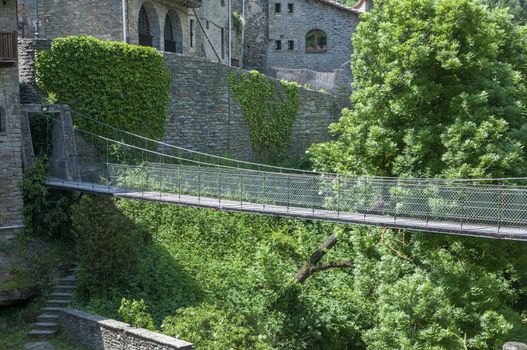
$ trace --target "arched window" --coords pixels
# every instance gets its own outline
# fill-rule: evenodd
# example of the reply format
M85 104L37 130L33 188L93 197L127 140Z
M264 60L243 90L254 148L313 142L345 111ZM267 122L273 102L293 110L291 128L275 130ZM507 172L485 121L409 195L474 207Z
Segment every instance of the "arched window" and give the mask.
M323 53L327 51L327 35L323 30L315 29L310 31L306 34L305 41L305 49L306 53Z
M4 108L2 107L0 107L0 134L5 134L7 129L7 125L6 112Z
M170 19L170 17L167 13L165 20L164 31L164 47L165 51L170 52L176 52L176 43L174 39L174 35L172 23Z
M139 37L139 45L146 46L153 46L153 38L150 31L150 25L147 13L145 8L142 6L139 13L138 29Z

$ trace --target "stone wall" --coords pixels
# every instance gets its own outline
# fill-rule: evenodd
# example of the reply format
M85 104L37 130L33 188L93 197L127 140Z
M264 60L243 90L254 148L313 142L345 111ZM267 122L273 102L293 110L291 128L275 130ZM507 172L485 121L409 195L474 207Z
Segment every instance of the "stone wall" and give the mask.
M351 74L349 62L352 50L351 38L356 29L358 22L358 12L338 8L316 0L297 1L293 0L283 1L278 0L269 3L269 41L267 47L267 68L288 68L292 69L305 68L320 72L335 72L339 77L339 85L349 87L351 83ZM307 53L305 36L312 29L318 29L324 31L327 35L327 51L322 53ZM281 40L283 49L277 50L275 46L275 40ZM275 13L275 3L281 3L281 13ZM294 43L294 50L288 50L288 43L291 39ZM288 3L293 4L293 13L288 13Z
M23 32L24 36L30 38L35 37L35 33L37 29L37 12L39 23L38 27L40 38L53 38L59 36L78 34L83 34L96 36L103 39L122 40L122 24L120 15L121 11L121 1L109 0L19 0L19 20L23 26Z
M214 46L219 55L222 62L227 63L227 39L228 17L226 0L204 1L202 6L196 9L197 19L193 9L183 6L175 0L126 0L127 8L127 28L128 42L138 45L138 19L141 6L145 7L149 21L154 47L161 50L165 49L165 36L164 31L167 15L172 25L173 37L177 44L177 52L195 56L206 57L212 60L218 60L212 48ZM25 38L35 38L37 27L37 12L39 27L39 37L49 39L71 35L91 35L102 39L122 41L122 16L121 1L105 0L19 0L19 20L22 27L22 33ZM191 46L190 38L190 20L193 20L193 42ZM233 47L240 41L239 36L233 31ZM223 43L225 54L221 57L222 38L221 33L222 27L224 31ZM233 1L233 9L239 8L238 1ZM240 54L234 54L233 58L240 59ZM198 18L205 29L199 27ZM206 39L205 32L210 40Z
M144 329L132 327L125 323L86 313L82 311L67 308L60 311L59 316L59 327L62 334L76 343L83 345L90 349L97 350L118 350L122 349L133 350L171 350L175 349L186 350L190 350L194 347L190 343Z
M266 73L267 63L267 51L269 31L269 0L247 0L246 11L246 22L244 34L244 67L247 69L255 69Z
M19 184L22 177L22 138L19 108L18 68L15 63L7 65L0 65L0 116L1 120L0 137L0 240L11 236L14 232L15 228L22 225L22 194ZM16 0L0 1L0 32L16 32Z
M37 88L35 78L36 71L35 64L35 54L39 51L49 49L52 41L43 39L19 39L18 43L19 47L18 53L19 55L19 69L20 91L20 99L22 104L33 103L39 103L45 97Z
M331 72L325 72L315 71L308 69L301 69L279 68L273 68L268 71L268 75L279 79L298 82L302 84L307 84L312 90L321 90L336 94L346 95L346 97L350 95L351 91L350 76L342 69L337 69ZM345 68L349 70L349 66Z
M240 106L235 100L229 85L228 78L231 72L243 73L245 71L199 58L167 53L165 57L166 63L172 73L172 92L168 113L165 142L194 150L221 155L229 155L239 159L254 160L255 156L250 143L248 131ZM298 117L294 124L292 146L289 153L293 157L302 156L311 144L329 140L328 127L330 123L338 120L341 106L337 98L331 95L299 88L300 107Z

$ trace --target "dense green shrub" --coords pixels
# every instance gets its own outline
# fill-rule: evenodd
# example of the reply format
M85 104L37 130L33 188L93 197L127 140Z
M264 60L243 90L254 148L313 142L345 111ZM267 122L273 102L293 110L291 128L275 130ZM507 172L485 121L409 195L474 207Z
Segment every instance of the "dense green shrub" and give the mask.
M238 313L234 312L208 304L202 304L196 307L192 307L181 309L173 316L168 317L163 321L162 329L165 334L184 339L192 339L193 343L197 344L197 348L204 350L226 349L249 350L256 350L273 349L268 344L256 335L254 331L250 326L244 316Z
M39 52L36 63L38 84L45 93L53 94L59 103L68 104L75 110L122 129L138 133L148 137L157 138L163 136L166 113L170 90L170 75L164 64L163 55L152 48L129 45L119 42L111 42L85 36L72 36L54 39L50 50ZM97 133L105 132L91 123L86 123L78 118L74 118L76 125Z
M72 193L68 192L49 189L45 184L48 174L48 161L46 156L38 156L25 172L21 185L23 193L24 206L23 211L24 222L30 234L34 236L47 237L56 237L63 238L69 235L71 227L71 206L74 202L74 197Z
M116 208L112 199L105 197L97 197L86 195L81 198L78 204L74 206L72 217L73 229L76 239L78 261L80 269L79 274L81 291L89 295L96 294L107 289L127 282L131 275L138 271L139 252L141 247L149 243L149 239L144 229L134 224Z
M277 163L285 160L292 141L292 134L293 124L297 117L299 108L298 91L299 84L285 81L276 82L256 71L251 71L247 74L238 75L232 72L229 77L230 85L236 99L242 107L244 118L249 128L251 144L259 160L266 163Z
M138 300L129 300L123 297L118 312L124 321L136 327L154 330L155 326L152 317L148 312L148 308L145 304L144 299Z

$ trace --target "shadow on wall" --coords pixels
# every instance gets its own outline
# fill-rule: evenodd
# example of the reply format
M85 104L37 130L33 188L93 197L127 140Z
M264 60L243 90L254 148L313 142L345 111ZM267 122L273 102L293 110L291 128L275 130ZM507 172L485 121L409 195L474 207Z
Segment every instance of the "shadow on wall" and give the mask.
M315 90L323 90L332 94L342 93L346 92L348 95L351 90L351 82L344 69L336 69L331 72L320 72L308 69L293 69L273 67L269 71L269 75L281 80L295 81L301 84L305 84L309 85L309 88Z

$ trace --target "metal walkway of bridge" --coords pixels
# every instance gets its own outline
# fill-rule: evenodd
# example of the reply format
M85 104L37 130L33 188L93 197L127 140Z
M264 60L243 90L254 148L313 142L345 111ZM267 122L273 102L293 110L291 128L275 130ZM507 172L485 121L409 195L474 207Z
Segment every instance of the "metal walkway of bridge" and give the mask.
M77 125L90 125L90 132L76 127L64 145L53 145L53 158L47 183L49 187L127 198L172 203L189 206L294 218L387 227L392 228L502 239L527 240L527 187L516 184L507 179L498 180L420 179L372 177L322 173L245 162L193 151L146 138L116 128L72 111ZM64 130L65 121L54 118L55 128ZM67 152L70 147L75 152Z

